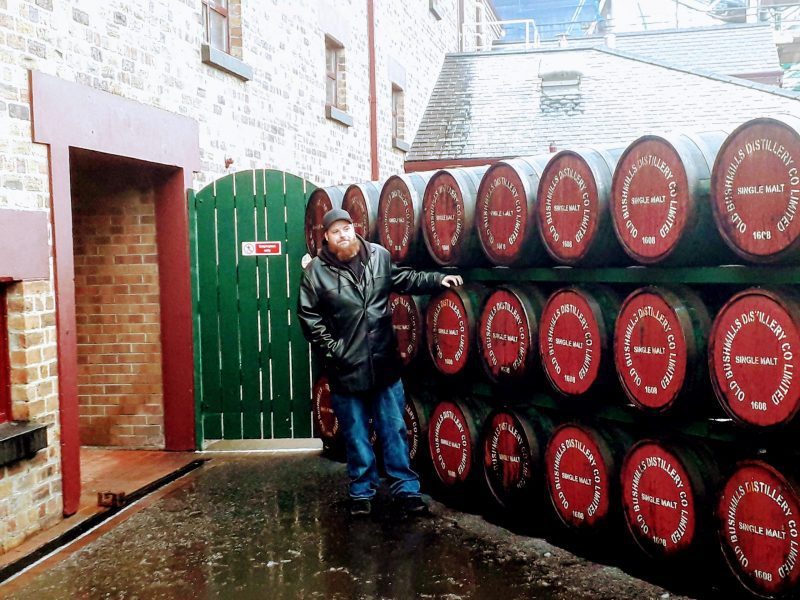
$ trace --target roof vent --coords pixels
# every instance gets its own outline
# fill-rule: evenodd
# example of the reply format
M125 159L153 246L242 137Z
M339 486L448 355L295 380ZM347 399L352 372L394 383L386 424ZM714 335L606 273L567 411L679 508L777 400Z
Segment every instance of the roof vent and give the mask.
M553 64L547 65L543 62L540 66L539 75L541 82L541 87L543 95L548 96L557 96L572 95L580 93L580 84L583 73L578 69L564 64L558 65Z

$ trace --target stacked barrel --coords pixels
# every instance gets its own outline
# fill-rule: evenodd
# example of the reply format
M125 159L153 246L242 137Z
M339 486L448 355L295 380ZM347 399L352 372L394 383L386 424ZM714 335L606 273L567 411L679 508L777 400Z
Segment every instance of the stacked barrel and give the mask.
M622 525L640 549L655 560L693 561L718 546L739 583L755 595L774 597L797 591L800 568L798 461L792 438L800 405L800 289L800 143L800 120L790 115L752 118L729 132L645 134L624 147L569 149L553 154L503 160L488 166L396 175L384 182L326 189L307 211L309 251L313 256L322 242L314 237L321 207L345 199L363 237L386 246L396 264L418 268L458 269L468 283L428 298L393 293L390 305L412 411L424 414L431 469L440 490L488 498L494 509L517 515L551 515L573 533L611 536ZM318 427L322 436L333 427L328 421Z

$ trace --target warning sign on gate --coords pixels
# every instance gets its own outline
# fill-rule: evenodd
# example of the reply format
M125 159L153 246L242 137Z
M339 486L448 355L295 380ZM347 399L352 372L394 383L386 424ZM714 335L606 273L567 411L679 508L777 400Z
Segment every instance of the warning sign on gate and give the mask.
M264 242L242 242L242 255L247 256L280 255L282 252L280 241L266 241Z

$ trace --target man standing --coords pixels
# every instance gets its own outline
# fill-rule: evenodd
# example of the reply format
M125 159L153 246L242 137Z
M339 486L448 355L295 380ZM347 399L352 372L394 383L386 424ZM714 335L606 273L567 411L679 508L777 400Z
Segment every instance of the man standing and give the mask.
M304 334L314 350L322 357L332 392L332 405L345 438L351 515L368 515L379 481L375 456L369 440L368 422L371 416L382 447L385 470L390 482L390 492L407 513L424 513L428 508L421 499L419 478L410 466L403 412L405 400L389 306L389 292L412 293L432 293L441 288L462 285L461 276L419 272L394 266L386 249L365 240L356 234L349 213L342 209L332 209L323 216L324 239L320 253L304 268L298 303L298 314Z

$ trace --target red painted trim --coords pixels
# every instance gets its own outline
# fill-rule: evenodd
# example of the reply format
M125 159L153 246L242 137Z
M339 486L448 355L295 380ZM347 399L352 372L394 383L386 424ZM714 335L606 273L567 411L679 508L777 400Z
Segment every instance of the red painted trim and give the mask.
M3 284L0 288L0 423L5 422L11 418L10 368L9 345L8 338L7 315L7 288Z
M419 161L407 161L404 165L404 170L406 173L428 171L451 168L491 165L505 158L501 157L490 158L465 159L447 159Z
M379 179L378 135L377 130L376 66L375 53L375 33L374 0L367 0L368 36L369 80L370 125L371 180L375 181Z
M192 172L200 169L198 123L191 119L41 73L33 72L31 78L33 140L50 146L50 162L57 317L62 476L64 515L77 512L80 494L80 444L78 422L77 353L75 334L75 308L71 194L70 189L70 147L85 149L177 168L159 188L156 213L162 309L162 343L166 448L170 450L194 449L194 394L188 236L185 193L192 183Z
M70 178L69 148L65 146L50 145L50 169L51 175L53 247L55 273L56 313L58 344L59 406L62 478L63 510L66 516L73 514L78 510L81 490L80 467L79 407L77 387L77 350L74 281L74 264Z
M165 443L167 450L179 451L195 449L194 375L191 282L189 277L190 267L188 216L183 172L177 170L156 191L156 229L159 267L162 346L162 372L164 403ZM176 329L175 324L184 324Z

